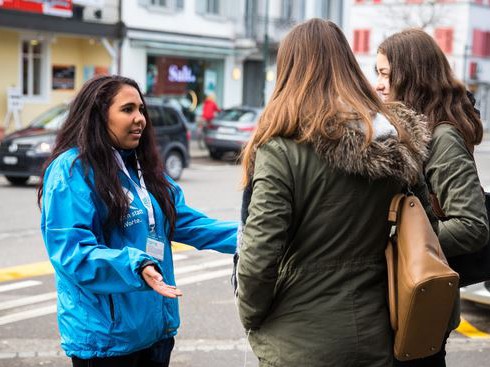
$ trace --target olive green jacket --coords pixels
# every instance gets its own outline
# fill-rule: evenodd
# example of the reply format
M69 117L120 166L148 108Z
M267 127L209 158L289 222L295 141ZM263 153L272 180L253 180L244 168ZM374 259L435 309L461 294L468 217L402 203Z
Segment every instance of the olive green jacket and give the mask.
M407 110L398 107L396 111L406 126L415 152L398 141L396 133L379 136L365 149L363 129L355 121L345 126L341 138L334 141L321 139L301 144L289 139L275 138L257 150L252 183L253 192L243 233L238 266L238 309L243 326L250 331L249 341L262 366L356 366L391 366L393 345L386 298L386 265L384 253L389 233L387 214L392 197L406 184L413 184L421 171L423 161L426 157L429 135L425 122Z
M436 194L441 208L446 216L439 223L439 239L446 257L475 252L486 244L489 236L488 220L485 205L484 197L473 156L466 146L463 138L454 126L447 124L440 124L434 130L430 148L429 158L425 167L426 179L432 192Z
M456 128L449 124L441 124L434 129L428 159L425 166L425 172L426 180L431 192L436 195L438 203L445 215L438 223L440 244L447 258L467 253L475 252L487 243L489 234L488 221L484 198L473 155L466 146L463 138ZM460 320L460 304L458 296L450 322L449 331L458 327Z

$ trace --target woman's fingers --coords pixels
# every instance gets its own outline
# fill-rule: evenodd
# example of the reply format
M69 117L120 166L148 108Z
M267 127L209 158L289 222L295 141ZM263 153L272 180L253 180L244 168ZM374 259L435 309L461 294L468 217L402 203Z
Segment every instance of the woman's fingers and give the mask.
M182 291L176 288L175 286L169 285L163 282L162 275L156 270L154 266L148 266L143 269L142 275L145 281L152 289L163 296L171 298L175 298L182 295Z

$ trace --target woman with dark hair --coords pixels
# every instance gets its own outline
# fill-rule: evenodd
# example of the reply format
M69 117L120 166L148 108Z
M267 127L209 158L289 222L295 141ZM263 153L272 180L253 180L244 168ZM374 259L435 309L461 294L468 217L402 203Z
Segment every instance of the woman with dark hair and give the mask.
M416 115L399 104L384 106L364 76L344 35L334 23L318 19L312 19L293 28L280 44L277 59L277 79L274 91L243 154L244 179L243 230L238 263L238 308L242 323L249 335L249 341L262 366L391 366L393 358L393 341L387 302L387 280L385 250L389 234L387 219L391 199L405 187L417 182L427 152L428 130Z
M474 252L486 244L489 232L484 199L473 156L474 146L481 142L483 132L482 123L468 96L464 87L455 77L443 52L432 38L422 30L410 29L395 34L384 40L378 48L377 61L378 82L376 89L385 101L399 101L427 117L432 137L429 157L424 167L425 178L431 192L432 206L434 212L439 218L439 238L444 254L448 257ZM445 366L445 340L440 351L431 357L407 362L396 362L396 366ZM459 325L459 301L458 299L447 334Z
M54 150L45 167L38 193L38 202L42 211L42 232L47 251L56 273L58 296L58 320L63 348L75 366L168 366L179 323L178 303L176 298L182 294L175 286L171 245L172 240L189 244L199 249L211 249L232 254L236 247L236 223L211 219L187 206L180 187L163 173L163 166L156 147L153 130L140 89L133 80L118 76L104 76L86 82L72 103L67 120L58 134Z

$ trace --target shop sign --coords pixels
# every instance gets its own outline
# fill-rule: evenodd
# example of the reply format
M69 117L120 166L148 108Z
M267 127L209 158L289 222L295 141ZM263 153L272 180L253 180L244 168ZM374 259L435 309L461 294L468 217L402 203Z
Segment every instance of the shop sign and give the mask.
M58 16L63 17L72 17L72 0L4 0L0 0L0 9L6 9L27 12L31 12L41 14Z
M196 81L196 77L192 72L192 71L187 65L183 65L181 69L177 66L177 65L173 64L169 66L168 71L168 80L171 82L188 83L192 83Z

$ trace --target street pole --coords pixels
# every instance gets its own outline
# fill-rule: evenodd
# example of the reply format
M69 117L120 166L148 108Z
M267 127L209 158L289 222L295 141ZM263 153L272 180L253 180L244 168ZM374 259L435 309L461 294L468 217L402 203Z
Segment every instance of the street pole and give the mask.
M464 46L463 59L463 72L462 77L463 83L465 86L465 88L468 88L467 85L466 71L467 65L467 51L469 47L466 43Z
M269 12L269 0L265 0L265 23L264 32L263 55L263 82L264 82L262 94L262 105L265 106L266 102L266 97L267 77L267 73L269 46L268 30Z

